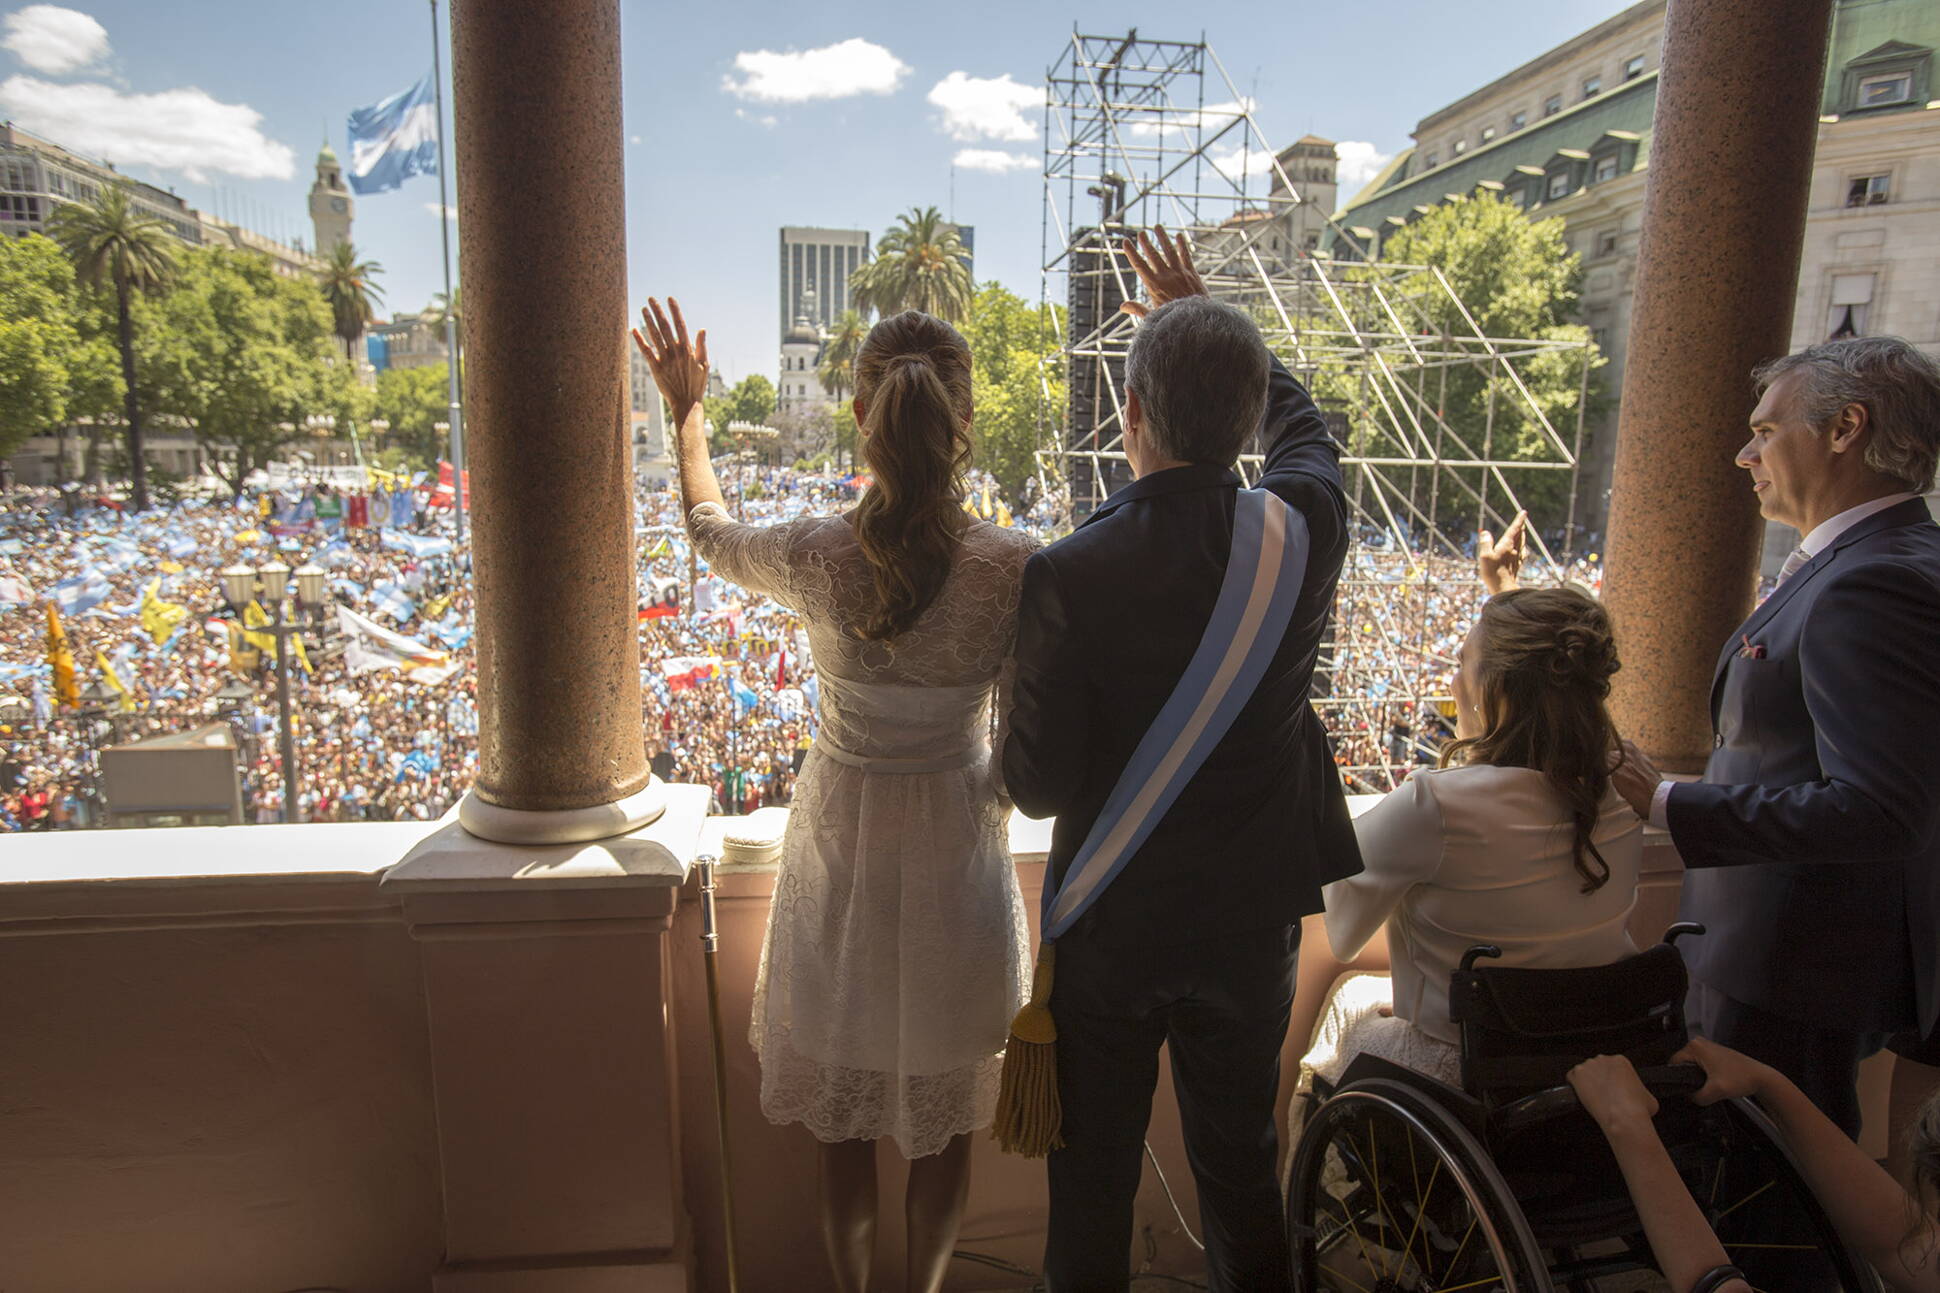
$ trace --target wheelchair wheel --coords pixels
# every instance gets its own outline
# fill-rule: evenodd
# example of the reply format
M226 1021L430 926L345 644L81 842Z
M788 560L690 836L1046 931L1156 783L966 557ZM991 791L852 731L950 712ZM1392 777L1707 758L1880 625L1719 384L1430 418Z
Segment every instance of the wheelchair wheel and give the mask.
M1807 1186L1780 1134L1762 1111L1750 1101L1733 1100L1725 1108L1726 1117L1714 1121L1712 1133L1682 1152L1673 1152L1685 1180L1734 1264L1745 1270L1754 1287L1773 1293L1874 1293L1884 1287L1876 1272L1845 1249L1828 1217Z
M1295 1152L1288 1203L1288 1221L1296 1289L1314 1293L1552 1293L1547 1265L1505 1183L1473 1136L1453 1116L1402 1082L1370 1078L1340 1089L1310 1117Z

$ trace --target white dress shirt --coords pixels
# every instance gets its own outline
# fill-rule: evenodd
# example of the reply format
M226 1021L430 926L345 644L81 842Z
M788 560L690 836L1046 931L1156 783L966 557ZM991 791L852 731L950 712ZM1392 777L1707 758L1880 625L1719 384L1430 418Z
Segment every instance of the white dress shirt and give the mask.
M1608 881L1588 894L1573 861L1574 831L1565 806L1540 772L1522 768L1470 765L1417 772L1354 822L1365 870L1324 887L1325 925L1335 959L1350 962L1386 921L1391 960L1394 1015L1439 1041L1452 1044L1460 1039L1448 1011L1449 978L1470 946L1495 943L1505 952L1499 965L1554 968L1606 965L1637 952L1626 928L1640 876L1642 826L1612 786L1591 837L1610 870Z
M1842 534L1858 523L1878 513L1922 496L1911 492L1898 492L1870 500L1848 509L1823 522L1806 535L1799 545L1799 550L1814 558ZM1652 826L1668 830L1668 804L1675 782L1667 780L1659 783L1653 794L1649 819Z

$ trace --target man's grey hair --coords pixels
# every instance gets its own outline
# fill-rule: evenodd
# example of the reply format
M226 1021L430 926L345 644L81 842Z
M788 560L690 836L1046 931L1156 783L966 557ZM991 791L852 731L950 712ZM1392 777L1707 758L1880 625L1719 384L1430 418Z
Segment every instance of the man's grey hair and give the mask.
M1846 406L1857 404L1866 409L1870 431L1863 455L1866 466L1903 484L1910 491L1925 493L1932 488L1940 452L1940 363L1898 337L1860 337L1828 341L1759 366L1752 375L1761 396L1778 378L1795 371L1803 373L1796 391L1802 415L1817 432L1827 433Z
M1126 387L1139 397L1144 415L1144 434L1152 449L1163 458L1232 467L1248 437L1260 427L1271 361L1257 324L1241 310L1202 295L1172 300L1149 313L1138 327L1126 363Z

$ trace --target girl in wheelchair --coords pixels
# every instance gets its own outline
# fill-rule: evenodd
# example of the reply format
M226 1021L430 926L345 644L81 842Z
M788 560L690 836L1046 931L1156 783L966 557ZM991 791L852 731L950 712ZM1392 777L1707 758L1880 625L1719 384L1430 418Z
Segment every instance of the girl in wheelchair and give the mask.
M1619 662L1609 618L1599 602L1572 588L1520 589L1516 580L1524 522L1519 516L1499 544L1484 539L1478 566L1492 596L1462 646L1453 685L1458 727L1436 770L1420 770L1356 821L1365 871L1324 889L1326 931L1335 959L1350 962L1386 923L1393 978L1359 974L1342 979L1324 1011L1299 1082L1304 1094L1315 1075L1332 1082L1356 1053L1369 1052L1451 1083L1458 1081L1458 1031L1449 1018L1448 985L1464 951L1480 942L1500 946L1503 965L1551 968L1607 965L1637 953L1625 924L1636 899L1643 825L1612 787L1610 773L1617 739L1605 702ZM1296 1098L1293 1117L1299 1120L1308 1101Z
M1786 1138L1800 1172L1847 1248L1868 1262L1889 1287L1901 1293L1940 1293L1940 1117L1940 1096L1928 1101L1908 1132L1913 1181L1911 1194L1865 1153L1782 1074L1735 1051L1694 1038L1674 1059L1703 1067L1707 1082L1691 1099L1702 1106L1743 1096L1754 1099ZM1727 1259L1727 1253L1658 1136L1653 1119L1659 1107L1627 1059L1601 1055L1572 1069L1568 1079L1609 1142L1660 1267L1673 1290L1701 1289L1708 1293L1749 1293L1752 1286Z

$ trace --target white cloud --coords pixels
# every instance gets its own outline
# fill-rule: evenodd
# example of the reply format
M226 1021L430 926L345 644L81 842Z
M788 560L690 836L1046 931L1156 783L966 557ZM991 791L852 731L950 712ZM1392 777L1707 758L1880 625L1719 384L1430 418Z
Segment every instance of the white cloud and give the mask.
M290 179L295 173L293 149L266 137L260 129L263 114L244 104L224 104L195 87L150 94L129 94L102 83L57 84L17 74L0 83L0 112L22 127L82 153L103 157L120 164L142 164L177 172L198 183L217 172L244 178Z
M455 206L447 205L432 201L423 204L425 211L435 216L441 213L448 219L455 221L458 216L458 210Z
M52 74L67 74L96 63L109 53L109 42L105 28L90 15L75 10L48 4L32 4L6 16L5 23L6 36L0 42L32 70Z
M1224 151L1209 154L1209 159L1216 168L1230 180L1236 181L1246 178L1254 178L1272 173L1274 159L1272 154L1256 146L1249 150L1236 146Z
M1190 146L1194 142L1192 136L1196 126L1210 136L1227 127L1235 118L1256 109L1257 103L1250 98L1206 105L1202 108L1176 108L1169 111L1138 115L1127 128L1127 134L1142 141L1157 140L1162 136L1174 147ZM1244 126L1237 126L1225 137L1236 140Z
M741 79L731 74L723 78L723 88L738 97L767 103L790 103L843 98L861 94L888 94L894 92L911 69L884 47L857 37L807 51L745 51L737 54L733 63Z
M642 143L642 137L638 134L629 136L629 143L633 145L638 145Z
M736 108L734 114L737 119L751 122L765 127L772 128L778 124L778 118L772 114L755 114L741 108Z
M994 78L974 78L961 71L953 71L929 90L928 101L943 112L943 129L954 139L967 142L983 139L1011 142L1033 141L1038 137L1038 125L1027 112L1040 116L1045 102L1044 88L1017 83L1007 74Z
M1342 201L1355 194L1371 180L1392 160L1393 154L1379 151L1371 141L1343 141L1335 146L1340 161L1337 170L1338 192Z
M953 165L966 170L1002 173L1013 170L1037 169L1040 158L994 149L980 149L973 148L958 150L953 159Z

